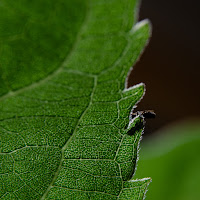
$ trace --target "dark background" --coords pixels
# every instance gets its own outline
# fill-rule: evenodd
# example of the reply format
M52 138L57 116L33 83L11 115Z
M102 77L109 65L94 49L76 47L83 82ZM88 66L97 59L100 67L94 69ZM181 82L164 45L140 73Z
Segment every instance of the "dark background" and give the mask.
M143 81L146 85L146 94L142 101L138 105L137 110L154 109L157 115L155 120L147 120L145 135L149 135L154 133L158 130L172 123L176 123L182 120L188 120L192 118L200 118L200 57L199 53L200 41L200 3L196 0L191 1L181 0L143 0L141 4L139 20L148 18L151 21L153 28L152 36L148 45L140 59L135 66L129 78L129 87Z

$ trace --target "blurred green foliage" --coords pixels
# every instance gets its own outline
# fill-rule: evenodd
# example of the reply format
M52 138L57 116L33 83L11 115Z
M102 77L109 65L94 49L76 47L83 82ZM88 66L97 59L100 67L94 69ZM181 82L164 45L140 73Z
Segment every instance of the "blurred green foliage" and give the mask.
M145 142L142 145L140 153L140 159L138 162L137 172L136 173L135 178L141 178L139 177L149 176L152 178L152 182L149 187L149 189L146 200L192 200L199 199L200 191L199 192L200 169L200 125L199 121L193 122L188 121L188 122L173 126L167 129L160 133L157 137Z

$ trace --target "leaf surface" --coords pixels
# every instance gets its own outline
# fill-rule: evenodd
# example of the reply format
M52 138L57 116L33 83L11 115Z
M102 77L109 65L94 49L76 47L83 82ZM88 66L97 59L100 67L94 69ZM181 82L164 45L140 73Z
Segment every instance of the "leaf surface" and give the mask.
M132 109L142 97L144 92L144 85L140 84L134 87L127 89L124 84L130 68L137 60L149 37L150 31L148 21L136 22L138 2L134 0L86 1L79 0L71 1L59 0L55 1L43 0L21 0L14 2L10 0L1 0L0 7L1 76L0 83L1 87L0 108L0 135L1 139L0 154L1 165L0 172L0 199L144 199L145 191L151 179L131 180L135 170L139 143L143 129L138 123L142 123L142 119L138 117L130 122L129 116Z

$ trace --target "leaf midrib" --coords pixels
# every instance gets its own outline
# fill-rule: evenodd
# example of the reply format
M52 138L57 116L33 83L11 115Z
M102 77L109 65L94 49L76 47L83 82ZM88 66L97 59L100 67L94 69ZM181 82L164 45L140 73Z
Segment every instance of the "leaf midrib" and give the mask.
M70 52L67 56L66 58L59 68L55 72L44 79L33 85L36 86L40 83L40 84L48 80L54 76L55 76L63 70L64 66L67 64L68 60L73 52L73 51L78 43L80 39L81 34L83 30L87 23L89 16L89 5L86 5L86 13L85 18L83 21L82 26L80 26L79 32L77 35L76 41L75 42ZM71 136L64 145L61 150L61 157L59 165L57 171L56 171L52 180L48 187L41 198L41 200L44 200L48 194L53 185L57 178L61 168L64 158L64 152L68 144L72 139L79 123L82 118L82 117L91 103L91 100L90 100L88 105L87 107L79 119L73 132ZM91 99L92 97L94 89L94 85L93 88L91 95ZM31 86L27 87L28 88ZM1 101L1 97L0 99Z
M80 123L80 122L89 108L92 104L94 92L96 88L97 84L97 80L99 75L106 72L107 70L107 69L102 71L101 73L96 75L92 74L88 74L84 72L73 70L67 69L68 72L71 72L70 71L74 73L74 72L79 74L88 76L93 77L94 81L93 87L92 90L90 97L90 99L86 108L83 112L76 124L76 125L73 132L71 136L64 145L61 150L61 159L57 170L55 173L51 183L41 198L41 200L44 200L53 186L58 176L64 160L64 154L66 149L68 145L71 141L75 135L75 134ZM66 60L64 61L63 65L60 70L63 70L64 66L66 66L67 60L68 62L68 56L69 58L73 51L73 50L78 43L80 38L81 33L84 27L87 23L87 22L89 15L89 9L87 9L87 13L84 21L80 29L80 31L78 35L77 34L77 39L75 44L73 48L72 47L72 52L70 52L70 55L68 55ZM119 58L113 64L111 68L115 66L119 63L122 56L123 55L125 54L129 45L127 45ZM119 198L120 194L118 195L113 195L108 193L100 192L108 195L114 196ZM116 153L115 160L118 153L118 151ZM118 148L119 151L119 149L121 145L121 143L120 141L120 145ZM127 86L125 83L125 88L126 90ZM124 139L122 137L121 141ZM120 176L121 174L121 169L120 171ZM121 191L120 193L123 191L121 189ZM123 180L122 183L123 185ZM103 160L105 160L104 158ZM56 185L55 187L57 187ZM128 42L128 39L127 40Z

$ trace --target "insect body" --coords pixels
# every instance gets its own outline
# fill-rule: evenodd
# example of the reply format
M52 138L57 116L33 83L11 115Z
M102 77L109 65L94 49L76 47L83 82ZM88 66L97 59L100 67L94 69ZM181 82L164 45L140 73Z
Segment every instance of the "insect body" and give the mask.
M154 111L152 110L145 110L143 111L138 111L134 113L131 113L131 115L132 119L137 116L139 116L143 118L155 118L156 115Z
M129 135L133 135L136 131L144 129L145 122L145 118L155 118L156 115L154 111L152 110L146 110L142 111L137 111L133 113L131 113L130 120L128 128L129 129L127 133Z

